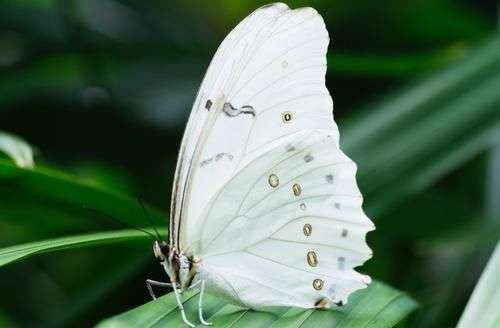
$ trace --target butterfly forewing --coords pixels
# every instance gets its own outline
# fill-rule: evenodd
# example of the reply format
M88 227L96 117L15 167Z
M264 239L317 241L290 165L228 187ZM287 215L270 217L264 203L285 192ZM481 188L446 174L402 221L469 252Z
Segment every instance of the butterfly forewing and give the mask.
M201 152L205 146L208 133L212 131L213 122L209 118L220 115L220 101L224 100L224 95L237 75L238 64L242 59L245 49L248 45L250 39L254 37L259 30L267 26L268 21L284 10L286 6L282 4L276 4L265 10L257 10L240 23L223 41L217 51L209 67L199 90L188 121L180 149L174 181L171 205L170 236L170 242L178 246L179 230L182 218L186 218L188 214L184 214L187 195L191 187L189 180L193 180L194 176L193 172L200 163ZM205 194L208 199L210 194ZM215 103L218 99L219 103Z
M338 132L332 117L332 100L324 84L326 69L326 53L329 40L322 18L311 7L291 11L285 4L275 4L257 10L236 27L221 45L214 58L198 94L184 138L173 192L171 229L180 248L186 248L192 231L202 218L202 213L211 198L236 172L253 159L280 142L286 136L305 128L326 129L338 141Z

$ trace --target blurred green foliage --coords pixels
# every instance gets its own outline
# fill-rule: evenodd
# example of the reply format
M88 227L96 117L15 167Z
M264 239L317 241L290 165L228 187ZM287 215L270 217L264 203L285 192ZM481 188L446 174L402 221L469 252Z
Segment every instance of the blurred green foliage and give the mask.
M362 270L410 295L420 303L420 309L398 326L403 327L448 327L456 324L499 233L500 213L492 208L500 196L500 186L494 177L500 161L493 161L500 146L500 40L497 29L497 2L492 0L376 1L319 0L287 2L291 7L314 6L323 16L331 35L327 82L335 101L335 114L345 152L359 163L358 175L369 215L374 216L378 229L368 237L376 255ZM125 1L109 0L55 1L0 1L0 130L19 135L38 149L36 171L18 170L8 159L0 158L0 248L61 237L121 231L124 227L106 217L109 213L137 226L148 226L133 198L139 195L162 210L151 209L155 221L165 227L166 221L160 213L167 210L177 150L190 107L206 66L222 38L238 21L264 2L252 0ZM152 258L149 241L145 239L47 254L0 268L0 326L87 326L146 302L149 297L144 286L144 278L164 279L161 271ZM99 213L88 211L84 206L96 209Z

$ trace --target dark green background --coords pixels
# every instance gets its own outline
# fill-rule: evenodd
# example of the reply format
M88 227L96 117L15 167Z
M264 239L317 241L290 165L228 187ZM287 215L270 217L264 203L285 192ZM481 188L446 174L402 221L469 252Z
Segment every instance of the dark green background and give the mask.
M126 1L104 0L61 1L46 0L0 1L0 129L23 137L38 149L36 163L59 169L142 198L167 212L177 151L194 96L213 53L232 27L264 1ZM495 142L470 145L463 160L444 169L416 192L410 192L389 179L377 177L406 176L447 152L429 149L404 166L394 158L430 142L442 141L439 149L445 150L456 142L469 141L469 132L489 131L500 122L498 102L482 106L478 97L478 108L495 107L488 118L440 140L439 132L460 119L461 111L453 111L455 98L482 82L483 74L479 72L458 87L431 99L422 112L377 133L390 135L405 144L396 154L385 148L346 146L346 152L358 162L361 191L365 193L367 213L373 216L378 229L368 237L376 255L362 270L414 297L422 306L400 327L450 327L456 324L498 233L498 211L494 207L500 200L500 188L491 178L500 168L492 159L491 149ZM429 79L485 51L482 47L497 33L497 1L411 0L407 1L385 0L376 1L322 0L318 1L288 1L290 7L313 6L323 15L332 40L329 50L327 84L334 98L336 119L342 134L346 129L346 142L355 140L355 128L365 129L361 123L376 121L381 107L387 113L408 104L411 99L399 98L426 85L434 92ZM101 319L145 302L149 297L144 285L145 278L164 279L160 268L153 262L150 244L77 250L43 256L0 269L0 326L88 326ZM18 221L13 225L0 225L0 247L35 239L100 230L116 226L104 218L90 215L87 222L78 226L62 226L56 231L35 223L44 203L44 194L13 194L0 200L7 207L19 202ZM416 129L427 124L435 139ZM443 105L451 108L444 117L436 114ZM138 212L136 225L148 225ZM7 195L10 187L3 182L1 195ZM377 148L389 151L369 153ZM385 165L373 165L377 158ZM385 196L392 197L387 207Z

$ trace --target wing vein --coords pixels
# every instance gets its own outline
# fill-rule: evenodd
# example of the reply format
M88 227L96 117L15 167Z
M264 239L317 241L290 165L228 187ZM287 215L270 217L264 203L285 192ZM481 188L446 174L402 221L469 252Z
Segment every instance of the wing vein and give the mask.
M281 105L298 100L302 98L306 98L316 96L330 96L329 93L310 93L312 94L307 94L292 98L267 107L261 111L256 114L257 117L261 115L271 109L275 107L281 106Z
M264 91L268 89L272 86L281 81L291 76L292 75L312 68L325 67L325 65L323 64L315 64L317 65L312 65L304 67L297 69L294 71L289 72L278 79L275 80L265 86L258 91L253 94L248 96L248 99L252 99L260 94ZM298 83L311 82L318 84L320 84L323 88L324 86L324 81L318 81L315 79L311 79L310 81L304 80L298 80L294 82ZM244 102L249 104L249 100L248 100Z
M233 94L231 89L228 93L228 97L233 98L235 98L239 93L242 89L243 89L266 69L271 65L278 59L284 56L290 52L294 50L299 49L304 46L310 43L316 42L318 40L323 39L323 36L322 38L318 38L308 39L304 42L298 45L288 48L283 52L276 56L263 66L244 82L244 84L239 87L237 91Z
M304 272L315 275L330 278L334 277L333 276L317 272L315 272L304 269L297 268L293 266L283 263L277 261L252 252L247 249L243 250L243 252L245 252L251 255L259 258L287 268L298 271ZM352 279L345 278L339 275L338 275L333 278L337 279L342 280L350 280Z
M314 243L299 241L288 240L279 238L271 237L266 238L266 239L283 242L290 243L305 245L317 246L321 246L331 248L340 249L349 252L356 253L362 255L367 255L366 253L362 252L352 249L336 245L330 245L322 243ZM274 235L277 231L275 231ZM278 231L280 230L279 228Z

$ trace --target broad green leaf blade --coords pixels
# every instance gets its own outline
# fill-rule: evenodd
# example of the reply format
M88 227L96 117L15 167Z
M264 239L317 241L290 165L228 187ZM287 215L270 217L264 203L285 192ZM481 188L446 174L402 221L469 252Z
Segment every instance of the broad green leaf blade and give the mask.
M371 215L377 216L384 212L388 207L427 187L450 171L491 146L491 136L497 132L500 125L500 95L498 91L500 84L500 36L492 38L470 53L467 57L444 70L433 75L408 89L354 118L346 124L342 132L342 143L347 154L359 164L359 181Z
M260 312L244 309L235 305L227 304L213 296L206 294L204 309L207 319L214 323L214 327L277 328L294 327L299 328L336 327L340 328L353 327L392 327L416 308L417 304L410 297L379 282L374 282L366 289L354 293L345 307L338 309L322 310L300 309L295 308L283 309L272 312ZM122 327L182 327L182 319L178 310L173 292L165 296L134 309L104 321L97 327L101 328ZM193 323L198 323L197 314L198 291L189 291L182 295L184 306L188 317Z
M0 151L8 155L19 167L24 168L33 168L34 166L33 151L30 145L19 137L0 131Z
M135 230L123 230L119 231L103 232L89 234L65 237L16 245L0 249L0 266L2 266L39 254L77 248L99 246L99 245L120 243L125 242L151 242L151 237L143 232ZM167 233L163 229L160 233Z
M369 113L363 113L352 119L348 127L343 132L343 139L342 144L353 151L362 148L369 144L377 144L385 136L393 134L398 131L398 123L405 124L417 117L421 116L420 111L432 115L440 104L452 101L461 90L466 90L473 86L487 76L493 74L497 74L500 69L500 55L497 50L500 45L500 35L492 38L479 47L470 52L467 57L442 71L433 74L427 78L390 97L384 97L385 101L371 108ZM427 107L434 104L434 109Z
M9 231L9 234L2 235L0 239L0 247L14 244L58 237L70 234L77 234L109 228L125 228L150 226L136 199L113 189L57 171L39 166L31 170L22 169L7 160L0 159L0 231ZM164 216L157 210L148 206L148 211L157 226L165 226L167 222Z
M474 290L462 316L456 328L473 328L478 327L491 328L500 326L500 243L498 243Z

